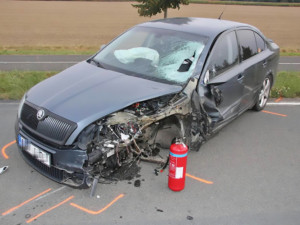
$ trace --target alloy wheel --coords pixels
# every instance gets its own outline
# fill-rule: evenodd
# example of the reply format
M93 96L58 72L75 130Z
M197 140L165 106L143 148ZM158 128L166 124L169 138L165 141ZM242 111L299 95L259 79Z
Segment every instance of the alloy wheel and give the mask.
M270 79L268 77L264 80L261 91L259 95L259 105L262 109L264 107L268 99L271 85Z

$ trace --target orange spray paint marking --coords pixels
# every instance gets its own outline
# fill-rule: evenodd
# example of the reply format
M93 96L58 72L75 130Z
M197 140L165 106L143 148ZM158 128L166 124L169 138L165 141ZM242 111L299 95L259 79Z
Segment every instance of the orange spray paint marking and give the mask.
M263 110L262 112L269 114L280 116L285 117L287 117L287 115L273 112Z
M50 188L46 190L31 198L16 206L2 213L3 216L8 214L19 208L35 199L41 196L42 195L43 195L52 190L51 188Z
M41 216L47 213L48 212L49 212L58 207L69 201L74 198L74 196L70 196L70 197L61 202L56 205L55 205L52 207L44 211L37 215L26 221L26 223L29 223L35 220Z
M4 146L1 151L2 154L5 159L9 159L9 156L6 154L5 150L10 146L16 143L16 140L15 140L13 141L12 141Z
M78 209L90 214L95 215L99 214L106 210L107 209L120 199L125 196L123 195L125 194L121 194L117 197L107 205L103 208L97 211L90 210L78 205L74 203L70 203L70 205Z
M281 97L277 98L275 101L276 103L281 101L283 98Z
M186 174L187 178L188 177L196 180L207 184L213 184L213 182L211 181L206 180L198 177L196 177L187 173Z

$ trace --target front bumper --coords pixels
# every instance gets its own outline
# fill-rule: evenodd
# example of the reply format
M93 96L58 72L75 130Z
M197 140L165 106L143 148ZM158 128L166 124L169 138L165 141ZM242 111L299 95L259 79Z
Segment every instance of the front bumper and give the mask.
M89 186L90 177L83 168L85 163L88 159L86 152L78 149L59 149L45 144L33 137L22 129L21 125L17 119L15 126L16 139L19 151L22 156L26 162L36 170L45 176L59 183L65 184L74 187L81 188L85 188ZM46 165L30 154L25 150L28 148L29 144L33 145L44 152L48 153L50 156L50 166ZM23 143L20 141L20 137L22 137Z

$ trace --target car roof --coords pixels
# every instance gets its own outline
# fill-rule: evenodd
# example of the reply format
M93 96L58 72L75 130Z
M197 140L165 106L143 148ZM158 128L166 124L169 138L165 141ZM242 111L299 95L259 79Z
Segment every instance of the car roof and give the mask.
M247 24L220 19L202 18L184 17L182 18L171 18L151 21L149 22L143 23L137 26L159 28L173 30L183 32L191 33L208 36L208 37L213 38L225 31L234 28L240 27L244 27L251 28L257 30L252 26Z

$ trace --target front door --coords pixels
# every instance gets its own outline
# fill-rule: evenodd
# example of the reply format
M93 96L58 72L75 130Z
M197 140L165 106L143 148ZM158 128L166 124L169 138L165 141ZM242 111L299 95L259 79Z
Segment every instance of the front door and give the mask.
M235 30L224 34L219 37L214 46L207 62L208 66L205 67L205 74L200 85L198 85L198 92L203 100L203 106L213 122L213 126L226 121L238 114L240 109L241 99L243 95L244 88L243 81L244 74L242 69L239 64L239 52Z

